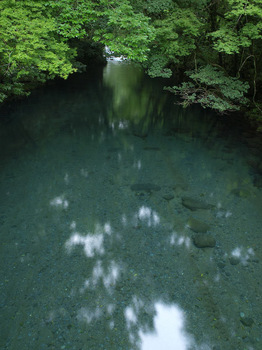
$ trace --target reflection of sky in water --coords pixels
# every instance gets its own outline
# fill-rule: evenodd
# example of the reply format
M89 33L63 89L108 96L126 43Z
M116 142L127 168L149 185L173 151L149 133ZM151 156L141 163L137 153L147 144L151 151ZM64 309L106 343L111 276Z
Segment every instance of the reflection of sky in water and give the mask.
M56 197L50 201L50 204L51 206L60 207L64 209L67 209L69 205L68 199L67 201L64 197L64 195Z
M98 260L95 265L93 269L92 276L91 278L86 280L83 287L79 290L82 294L86 289L90 288L91 289L95 289L100 281L101 279L103 284L103 285L110 293L110 288L112 289L115 285L118 279L120 273L120 269L118 265L113 261L112 260L108 266L107 265L106 272L102 265L102 261Z
M105 223L103 227L99 225L97 225L94 233L83 235L77 232L72 233L70 238L66 241L65 245L68 252L70 253L74 247L78 245L82 245L84 249L84 251L87 257L94 257L96 253L97 254L102 255L104 252L104 248L103 244L104 240L104 234L109 235L111 234L111 226L109 223ZM70 228L74 230L76 228L76 224L74 220L70 225Z
M88 235L84 236L76 232L75 232L66 243L66 247L68 250L70 252L74 246L79 245L83 245L85 253L87 257L92 257L97 253L102 254L104 253L103 242L103 236L102 234L92 235Z
M175 245L182 246L180 245L185 245L185 247L189 248L191 245L191 241L189 237L185 235L180 235L175 232L174 231L171 235L170 240L170 245L174 246Z
M231 256L239 259L239 260L243 265L247 265L249 260L255 256L255 254L253 248L236 247L231 253Z
M168 350L189 350L192 343L190 336L186 334L185 327L185 319L183 311L177 306L168 306L161 303L155 303L156 314L154 320L154 324L155 328L152 333L142 332L140 330L141 344L141 350L161 350L159 349Z
M150 208L148 207L143 206L141 207L140 207L137 215L138 219L139 219L142 221L146 222L146 223L149 227L158 225L160 223L160 219L158 214Z

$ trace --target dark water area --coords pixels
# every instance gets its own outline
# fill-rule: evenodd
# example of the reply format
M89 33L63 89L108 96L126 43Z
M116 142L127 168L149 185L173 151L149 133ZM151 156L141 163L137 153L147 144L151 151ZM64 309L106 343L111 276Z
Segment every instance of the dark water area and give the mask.
M262 231L262 183L261 140L250 129L227 116L220 117L197 107L185 110L174 104L174 98L162 89L165 82L147 78L140 68L126 62L109 61L106 67L94 69L84 74L74 76L64 82L59 81L38 89L27 99L6 106L0 110L0 233L1 237L0 322L0 348L14 350L34 349L111 350L257 350L262 349Z

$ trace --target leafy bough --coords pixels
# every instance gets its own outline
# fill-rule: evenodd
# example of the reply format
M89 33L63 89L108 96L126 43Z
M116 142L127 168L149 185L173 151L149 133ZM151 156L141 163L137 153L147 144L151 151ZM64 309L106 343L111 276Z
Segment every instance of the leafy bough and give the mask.
M243 82L234 77L225 75L224 71L210 65L205 66L193 71L188 71L184 73L191 79L187 82L183 82L180 86L166 87L165 89L181 97L182 101L177 103L181 104L186 107L194 103L200 103L203 108L211 108L222 114L228 112L236 111L248 103L248 99L243 95L249 90L249 85L247 82Z

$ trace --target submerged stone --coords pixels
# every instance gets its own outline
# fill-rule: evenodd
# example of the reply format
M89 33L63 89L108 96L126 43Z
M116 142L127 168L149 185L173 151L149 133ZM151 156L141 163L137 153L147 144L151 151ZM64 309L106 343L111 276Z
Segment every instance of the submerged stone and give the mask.
M215 207L215 206L200 200L189 197L182 197L182 205L187 208L193 211L200 209L211 209Z
M253 325L254 321L251 317L241 317L240 320L243 325L247 327L251 327Z
M193 236L193 242L196 247L201 248L206 248L210 247L211 248L215 247L216 243L216 242L215 238L208 234L198 234Z
M196 219L191 217L188 221L188 224L191 230L197 233L206 233L209 229L210 231L210 226L207 224Z
M173 199L174 197L175 196L171 193L166 193L168 194L164 194L163 197L165 200L169 201Z
M230 264L232 265L236 265L240 263L240 258L235 256L231 256L229 259Z
M137 191L137 192L141 191L147 192L158 191L162 188L160 186L150 183L143 183L141 184L134 184L130 186L131 190L133 191Z

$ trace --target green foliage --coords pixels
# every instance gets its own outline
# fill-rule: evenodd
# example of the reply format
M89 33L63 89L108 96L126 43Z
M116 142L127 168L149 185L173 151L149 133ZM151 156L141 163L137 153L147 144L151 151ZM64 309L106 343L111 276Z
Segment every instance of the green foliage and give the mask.
M170 10L174 7L173 1L171 0L150 0L146 2L145 9L148 14L153 15L157 15L168 12Z
M185 74L185 83L170 89L183 98L183 104L200 103L205 107L209 107L221 112L237 110L247 101L244 96L250 84L250 101L257 106L262 97L259 87L262 83L262 62L261 58L262 46L262 0L224 0L218 1L200 0L74 0L1 0L0 8L0 102L12 95L20 95L28 93L28 86L38 82L44 82L57 76L64 78L78 69L84 68L82 63L76 61L78 52L80 62L102 52L104 46L108 46L116 55L123 56L135 61L142 62L151 77L172 77L174 71ZM196 71L196 66L204 66Z
M167 13L174 8L174 2L171 0L146 0L148 1L142 0L130 0L130 3L133 8L135 12L139 12L143 13L148 16L152 19L160 18L164 16Z
M88 36L88 32L92 26L96 23L97 19L97 15L95 9L96 4L94 2L87 0L50 0L46 2L46 7L50 12L55 20L57 25L57 33L66 38L84 38Z
M230 19L235 18L241 19L239 17L239 16L247 18L248 17L252 16L257 19L262 18L262 4L261 0L248 0L250 1L242 0L227 0L228 5L230 10L226 13L225 17Z
M0 4L0 25L1 29L0 36L0 61L1 59L0 73L1 85L0 90L1 102L8 96L13 94L18 95L26 94L26 83L33 81L38 81L43 82L53 77L58 76L65 78L70 74L75 71L72 64L72 60L76 54L74 50L70 49L67 44L57 37L56 32L56 24L54 19L42 16L43 2L23 1L13 1L3 0Z
M184 101L182 103L185 107L193 103L200 103L204 108L208 107L222 113L239 110L241 105L247 104L248 100L243 95L248 91L249 85L245 81L244 83L234 77L226 76L224 71L218 69L218 68L208 65L197 70L185 72L191 80L191 81L183 83L181 86L176 86L167 89L170 91L181 96Z
M121 2L114 0L100 0L100 8L96 8L97 14L101 21L101 25L94 31L93 39L102 43L107 46L117 55L123 55L129 58L129 59L141 62L145 61L149 50L148 45L154 38L154 28L149 23L149 18L140 13L135 13L132 7L127 0L122 0Z
M220 28L209 35L214 39L214 49L220 52L224 52L228 54L240 53L241 48L251 47L253 40L262 39L262 0L252 0L247 2L243 0L227 0L227 9L224 16L224 21L220 21Z
M158 54L151 56L151 57L148 63L148 68L147 73L148 73L150 77L154 78L157 77L170 78L172 75L172 70L168 68L165 68L165 67L168 63L168 58L162 55L157 55Z
M261 102L257 104L255 104L247 111L247 115L251 122L257 129L260 132L262 132L262 104Z
M148 70L148 74L152 77L162 77L166 78L171 77L172 73L170 66L175 64L178 65L184 57L190 56L196 48L196 41L201 32L202 24L194 13L192 9L187 9L175 7L172 11L165 11L164 18L154 20L153 24L155 28L155 39L151 47L151 50L147 64Z
M180 85L168 89L182 97L184 106L194 103L199 103L204 107L209 107L221 113L238 110L249 102L254 104L256 94L259 99L259 91L256 87L260 85L262 81L261 69L262 31L262 0L225 0L221 1L197 0L175 0L172 8L161 12L156 8L150 15L155 29L156 37L151 46L151 50L147 64L149 75L153 77L158 76L167 77L172 75L170 69L175 67L176 71L183 71L185 76L185 82ZM248 90L251 85L249 100L244 96ZM184 72L188 67L195 70ZM195 66L203 66L197 70Z
M146 60L148 49L148 43L154 38L154 31L153 27L149 25L149 18L142 13L135 12L128 0L116 1L118 0L100 0L95 2L90 0L48 0L47 5L53 18L55 18L57 25L57 33L68 39L77 38L82 38L95 41L109 47L117 55L122 55L126 56L130 59L142 62Z
M156 42L161 43L160 47L162 55L163 54L171 60L177 62L179 57L189 56L196 47L196 39L200 32L201 24L197 17L191 9L181 9L177 8L164 19L154 21L154 25L156 29Z
M247 36L242 36L238 35L235 30L228 26L225 26L220 29L210 34L213 38L215 40L214 43L214 49L220 52L225 52L226 54L230 54L239 53L242 46L243 47L249 47L251 44L251 42Z
M68 75L76 71L81 65L74 61L77 54L76 49L70 47L76 38L87 42L90 47L96 42L101 45L107 45L115 54L124 55L130 59L142 62L147 59L148 47L149 43L154 37L154 29L149 23L150 19L143 14L134 11L128 0L119 1L113 0L101 0L97 1L87 0L50 0L46 1L40 0L1 0L0 5L0 84L0 102L10 95L19 95L27 93L27 87L33 82L44 82L57 76L67 79Z

